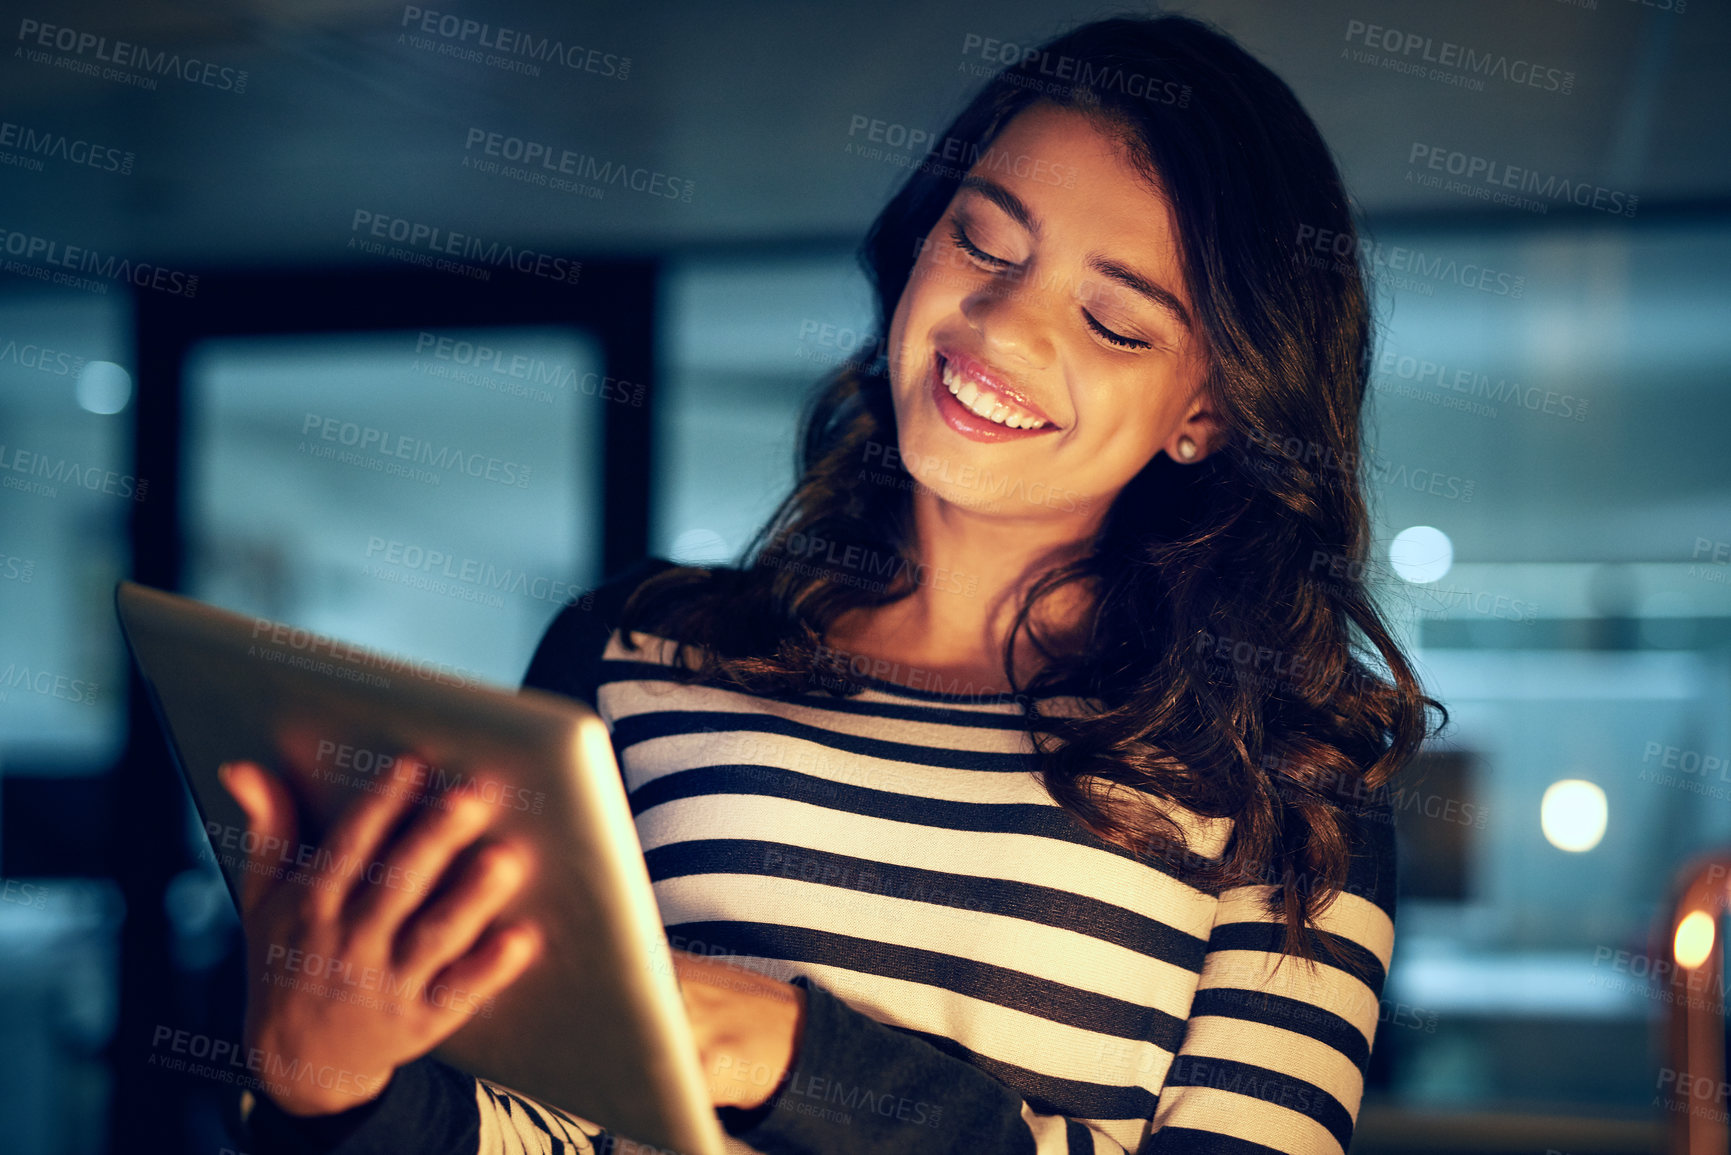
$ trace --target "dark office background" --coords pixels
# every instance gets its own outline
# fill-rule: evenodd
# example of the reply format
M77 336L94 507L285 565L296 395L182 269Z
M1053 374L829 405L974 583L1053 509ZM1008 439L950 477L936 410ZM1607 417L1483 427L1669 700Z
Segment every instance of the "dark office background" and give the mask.
M121 647L110 595L123 576L513 684L561 599L650 552L694 561L733 557L790 479L794 418L813 381L843 359L870 356L868 299L850 252L908 168L911 140L940 132L998 52L1119 9L1067 3L420 4L358 0L88 3L6 4L0 83L0 1063L0 1146L20 1154L226 1148L215 1083L153 1066L153 1036L163 1026L234 1039L240 994L237 924ZM1290 82L1325 130L1374 237L1382 340L1372 412L1380 593L1455 723L1426 759L1426 791L1400 813L1405 879L1397 945L1355 1151L1659 1151L1665 1005L1648 975L1678 868L1731 835L1731 484L1731 12L1723 0L1203 0L1184 9L1217 22ZM1458 153L1596 189L1599 202L1496 203L1484 181L1448 173ZM495 477L421 469L341 441L344 425L498 459ZM644 174L643 186L545 179L508 171L530 143ZM571 65L477 47L426 11L582 45ZM429 268L426 240L390 241L392 227L527 249L529 274L471 259ZM1445 42L1506 63L1487 76L1425 63ZM184 59L178 74L114 55L117 40ZM523 576L501 589L459 576L466 561Z

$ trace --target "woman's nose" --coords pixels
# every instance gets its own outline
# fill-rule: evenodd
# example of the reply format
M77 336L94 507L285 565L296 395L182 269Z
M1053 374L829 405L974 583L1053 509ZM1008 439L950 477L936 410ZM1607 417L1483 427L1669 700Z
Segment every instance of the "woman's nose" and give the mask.
M1029 368L1045 368L1053 359L1055 351L1053 332L1058 318L1056 301L1050 287L1025 278L1015 283L996 281L968 296L961 305L964 316L981 337L985 350L1003 359L1020 363Z

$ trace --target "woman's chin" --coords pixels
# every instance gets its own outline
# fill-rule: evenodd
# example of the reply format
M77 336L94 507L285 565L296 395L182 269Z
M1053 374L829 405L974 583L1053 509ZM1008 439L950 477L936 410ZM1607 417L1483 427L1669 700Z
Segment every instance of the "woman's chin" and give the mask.
M920 488L945 505L966 512L984 515L995 515L1003 512L1003 503L987 494L960 489L948 485L938 488L920 482Z

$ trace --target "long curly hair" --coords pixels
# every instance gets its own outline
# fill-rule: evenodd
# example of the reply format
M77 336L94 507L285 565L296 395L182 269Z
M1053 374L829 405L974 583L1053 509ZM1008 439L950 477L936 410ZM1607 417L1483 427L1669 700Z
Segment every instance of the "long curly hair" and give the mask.
M1039 101L1081 111L1127 145L1133 162L1168 195L1176 223L1183 274L1208 359L1203 389L1226 427L1222 443L1197 464L1180 466L1159 453L1115 496L1087 555L1046 569L1025 591L1004 649L1004 672L1026 719L1044 789L1104 841L1215 892L1229 885L1270 884L1268 910L1285 925L1285 952L1313 959L1316 919L1346 884L1352 823L1427 738L1428 708L1448 713L1422 690L1364 582L1370 535L1360 438L1374 324L1360 264L1313 257L1315 236L1326 237L1328 253L1357 253L1354 216L1331 153L1290 88L1225 35L1194 19L1165 15L1090 22L1018 56L975 95L875 220L858 253L876 294L878 349L921 247L967 171L952 158L978 159L1016 114ZM623 607L621 626L677 641L680 676L771 694L809 692L814 678L845 693L857 690L823 638L843 612L898 601L924 580L911 534L913 478L900 463L887 369L881 360L844 365L820 383L804 414L796 486L731 567L674 567L646 581ZM1030 622L1036 602L1080 582L1092 606L1084 652L1046 646ZM1224 855L1196 854L1166 806L1161 799L1234 824ZM1013 653L1020 633L1046 658L1025 686L1017 681ZM1039 702L1060 688L1091 703L1082 714L1043 715Z

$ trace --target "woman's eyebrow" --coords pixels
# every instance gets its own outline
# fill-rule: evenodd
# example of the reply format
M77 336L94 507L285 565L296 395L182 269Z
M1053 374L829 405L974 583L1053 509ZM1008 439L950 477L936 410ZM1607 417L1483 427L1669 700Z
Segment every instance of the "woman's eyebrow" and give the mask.
M995 204L1027 231L1038 239L1040 233L1040 224L1022 200L1005 187L987 178L969 174L961 180L959 188L976 191Z
M1095 254L1088 261L1089 267L1141 295L1172 314L1177 321L1187 330L1192 328L1189 314L1177 296L1154 281L1117 262Z
M1189 313L1176 295L1153 280L1116 261L1095 254L1088 261L1089 267L1138 294L1169 313L1188 330L1193 328ZM960 181L959 188L975 191L992 202L1035 238L1040 237L1040 222L1024 202L1009 189L985 177L969 174Z

